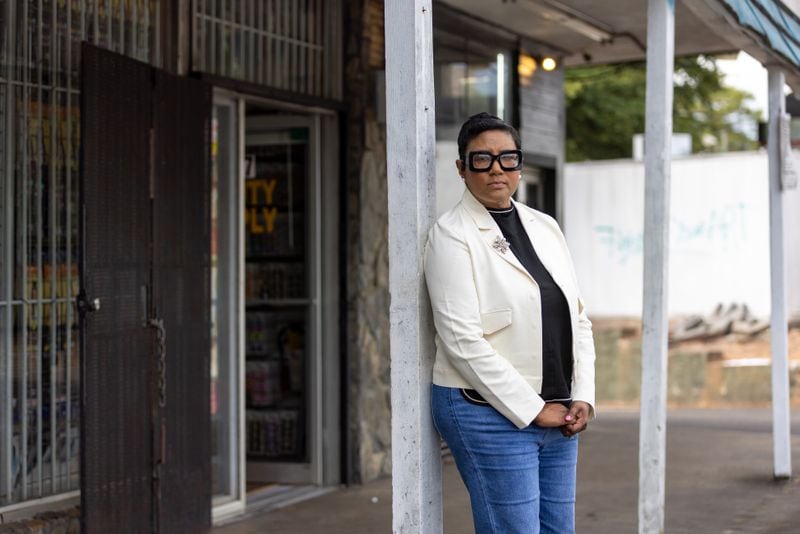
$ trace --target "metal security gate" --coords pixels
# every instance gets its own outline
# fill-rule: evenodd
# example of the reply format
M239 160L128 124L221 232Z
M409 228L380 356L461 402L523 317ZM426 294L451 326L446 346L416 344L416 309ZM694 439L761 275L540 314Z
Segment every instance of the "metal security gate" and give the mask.
M210 119L212 100L210 87L197 80L177 77L155 70L153 156L156 162L154 189L153 288L154 315L164 321L166 358L162 355L157 362L158 383L164 382L157 394L161 423L161 461L158 520L162 533L202 532L210 523L211 500L210 357L210 168Z
M209 186L208 182L210 89L199 81L175 77L119 55L84 44L82 51L81 129L82 135L81 202L82 243L80 308L82 333L82 532L203 532L210 524L209 327Z

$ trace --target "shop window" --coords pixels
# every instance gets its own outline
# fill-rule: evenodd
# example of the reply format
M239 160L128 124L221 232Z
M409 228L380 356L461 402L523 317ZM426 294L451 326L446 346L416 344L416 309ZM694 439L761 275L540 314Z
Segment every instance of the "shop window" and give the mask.
M511 114L511 54L510 50L471 40L462 36L457 36L438 29L434 35L434 65L436 100L436 124L437 140L455 141L462 123L471 115L485 111L509 121Z
M458 177L454 161L458 159L457 138L462 124L470 116L480 112L489 112L511 123L514 109L512 83L513 56L511 52L513 44L491 32L487 28L450 11L445 6L437 5L434 15L434 59L436 134L436 211L440 214L453 207L460 199L463 192L463 183Z
M147 0L98 0L94 2L43 0L36 2L0 2L0 512L32 500L79 490L80 420L80 362L78 317L73 302L78 290L78 192L80 40L153 63L157 48L158 2Z
M791 146L794 148L800 148L800 117L792 117L790 120L790 134Z

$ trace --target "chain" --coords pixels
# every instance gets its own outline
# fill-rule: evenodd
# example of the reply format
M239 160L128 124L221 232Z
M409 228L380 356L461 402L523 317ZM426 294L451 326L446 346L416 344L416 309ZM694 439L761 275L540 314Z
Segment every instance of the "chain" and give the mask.
M158 401L159 407L165 407L166 403L166 334L163 319L150 319L148 324L156 329L157 339L157 351L158 361L157 365Z

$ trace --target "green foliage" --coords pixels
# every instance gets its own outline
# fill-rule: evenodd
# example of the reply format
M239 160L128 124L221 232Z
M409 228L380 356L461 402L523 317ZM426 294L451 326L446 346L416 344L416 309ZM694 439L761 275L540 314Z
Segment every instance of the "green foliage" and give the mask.
M566 161L575 161L620 158L630 158L632 154L632 135L644 132L645 116L646 70L644 63L631 63L619 65L582 67L567 70L565 88L567 108L566 143ZM755 125L761 114L750 107L751 94L724 85L724 76L719 70L714 59L706 56L675 59L673 111L673 132L691 133L693 152L711 152L756 149L758 143L741 132L737 124Z

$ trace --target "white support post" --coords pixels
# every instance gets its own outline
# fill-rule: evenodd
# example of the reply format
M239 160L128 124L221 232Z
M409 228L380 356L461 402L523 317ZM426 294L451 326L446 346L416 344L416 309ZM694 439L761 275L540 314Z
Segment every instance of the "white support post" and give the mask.
M645 159L644 266L641 410L639 454L639 498L638 509L640 534L662 533L664 527L668 326L667 286L668 280L669 216L674 52L674 0L648 0L647 25L647 61Z
M430 409L430 387L434 353L432 317L423 277L422 257L429 229L435 218L435 134L431 0L386 0L385 5L385 21L389 251L392 443L393 532L400 534L423 533L439 534L442 530L441 448L438 436L433 426Z
M774 472L775 478L790 478L792 470L791 461L790 406L789 372L788 361L788 325L787 314L783 219L782 173L785 155L781 149L781 120L785 112L784 75L778 66L768 66L768 106L769 110L768 143L769 178L770 234L771 312L772 392Z

